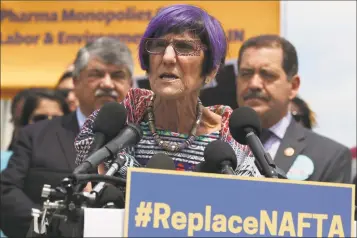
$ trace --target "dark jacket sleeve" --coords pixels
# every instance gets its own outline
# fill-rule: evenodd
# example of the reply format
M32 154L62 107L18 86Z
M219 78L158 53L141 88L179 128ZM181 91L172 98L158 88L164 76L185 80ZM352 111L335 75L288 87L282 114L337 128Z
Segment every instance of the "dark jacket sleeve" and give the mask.
M335 155L331 161L326 168L326 170L323 176L322 181L330 182L343 183L351 183L351 174L352 160L352 156L350 151L347 147L341 146L342 147L338 150L337 150Z
M32 140L31 142L30 131L26 130L22 130L19 134L18 139L14 145L13 150L13 154L9 160L7 168L1 173L1 228L8 237L25 237L32 220L31 211L32 208L40 208L23 192L25 180L31 163L32 152L31 149Z

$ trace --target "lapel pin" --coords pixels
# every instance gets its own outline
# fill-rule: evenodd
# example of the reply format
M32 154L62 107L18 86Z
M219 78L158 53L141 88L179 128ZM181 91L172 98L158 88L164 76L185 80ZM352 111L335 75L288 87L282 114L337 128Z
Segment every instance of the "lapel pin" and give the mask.
M285 156L289 156L289 157L293 155L295 151L294 150L292 147L289 147L285 149L284 152Z

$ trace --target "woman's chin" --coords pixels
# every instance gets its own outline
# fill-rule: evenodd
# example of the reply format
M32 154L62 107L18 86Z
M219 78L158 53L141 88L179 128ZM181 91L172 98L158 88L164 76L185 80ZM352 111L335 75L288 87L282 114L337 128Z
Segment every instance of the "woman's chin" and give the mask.
M175 88L169 87L163 87L165 88L156 89L158 90L153 90L156 95L164 99L170 100L179 98L180 97L183 95L183 91Z

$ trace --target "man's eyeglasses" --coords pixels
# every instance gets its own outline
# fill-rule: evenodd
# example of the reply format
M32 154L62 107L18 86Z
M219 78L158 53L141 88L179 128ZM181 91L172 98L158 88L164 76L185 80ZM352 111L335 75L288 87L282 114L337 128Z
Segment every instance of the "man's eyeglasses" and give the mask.
M170 40L158 38L147 38L145 41L145 49L148 53L153 54L163 54L168 46L172 45L177 55L186 56L199 56L200 54L200 50L206 50L207 48L198 40L180 40L176 39Z
M46 119L50 120L59 116L51 116L44 114L37 114L39 115L35 115L30 119L34 122L37 122L43 120L48 120Z

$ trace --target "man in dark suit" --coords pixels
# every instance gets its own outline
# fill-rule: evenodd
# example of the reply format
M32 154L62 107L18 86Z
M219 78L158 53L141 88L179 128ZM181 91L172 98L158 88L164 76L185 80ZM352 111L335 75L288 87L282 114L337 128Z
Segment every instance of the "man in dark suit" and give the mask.
M272 157L276 165L286 172L289 179L329 182L350 183L351 163L351 155L348 148L332 140L317 134L303 127L293 119L289 109L290 101L297 95L300 85L300 78L298 74L298 60L295 48L288 40L276 35L262 35L246 40L240 49L238 58L237 99L238 105L252 107L260 117L263 129L261 139L265 149Z
M79 106L75 112L59 118L39 122L28 126L22 129L13 149L13 154L9 161L8 166L1 174L1 228L8 237L25 237L32 221L31 208L42 208L41 193L44 184L49 184L54 187L58 185L62 179L71 173L75 167L75 157L74 140L85 120L93 111L101 107L104 103L112 101L122 101L132 85L133 61L130 51L127 46L116 40L104 37L98 39L79 50L74 65L74 91L79 101Z

